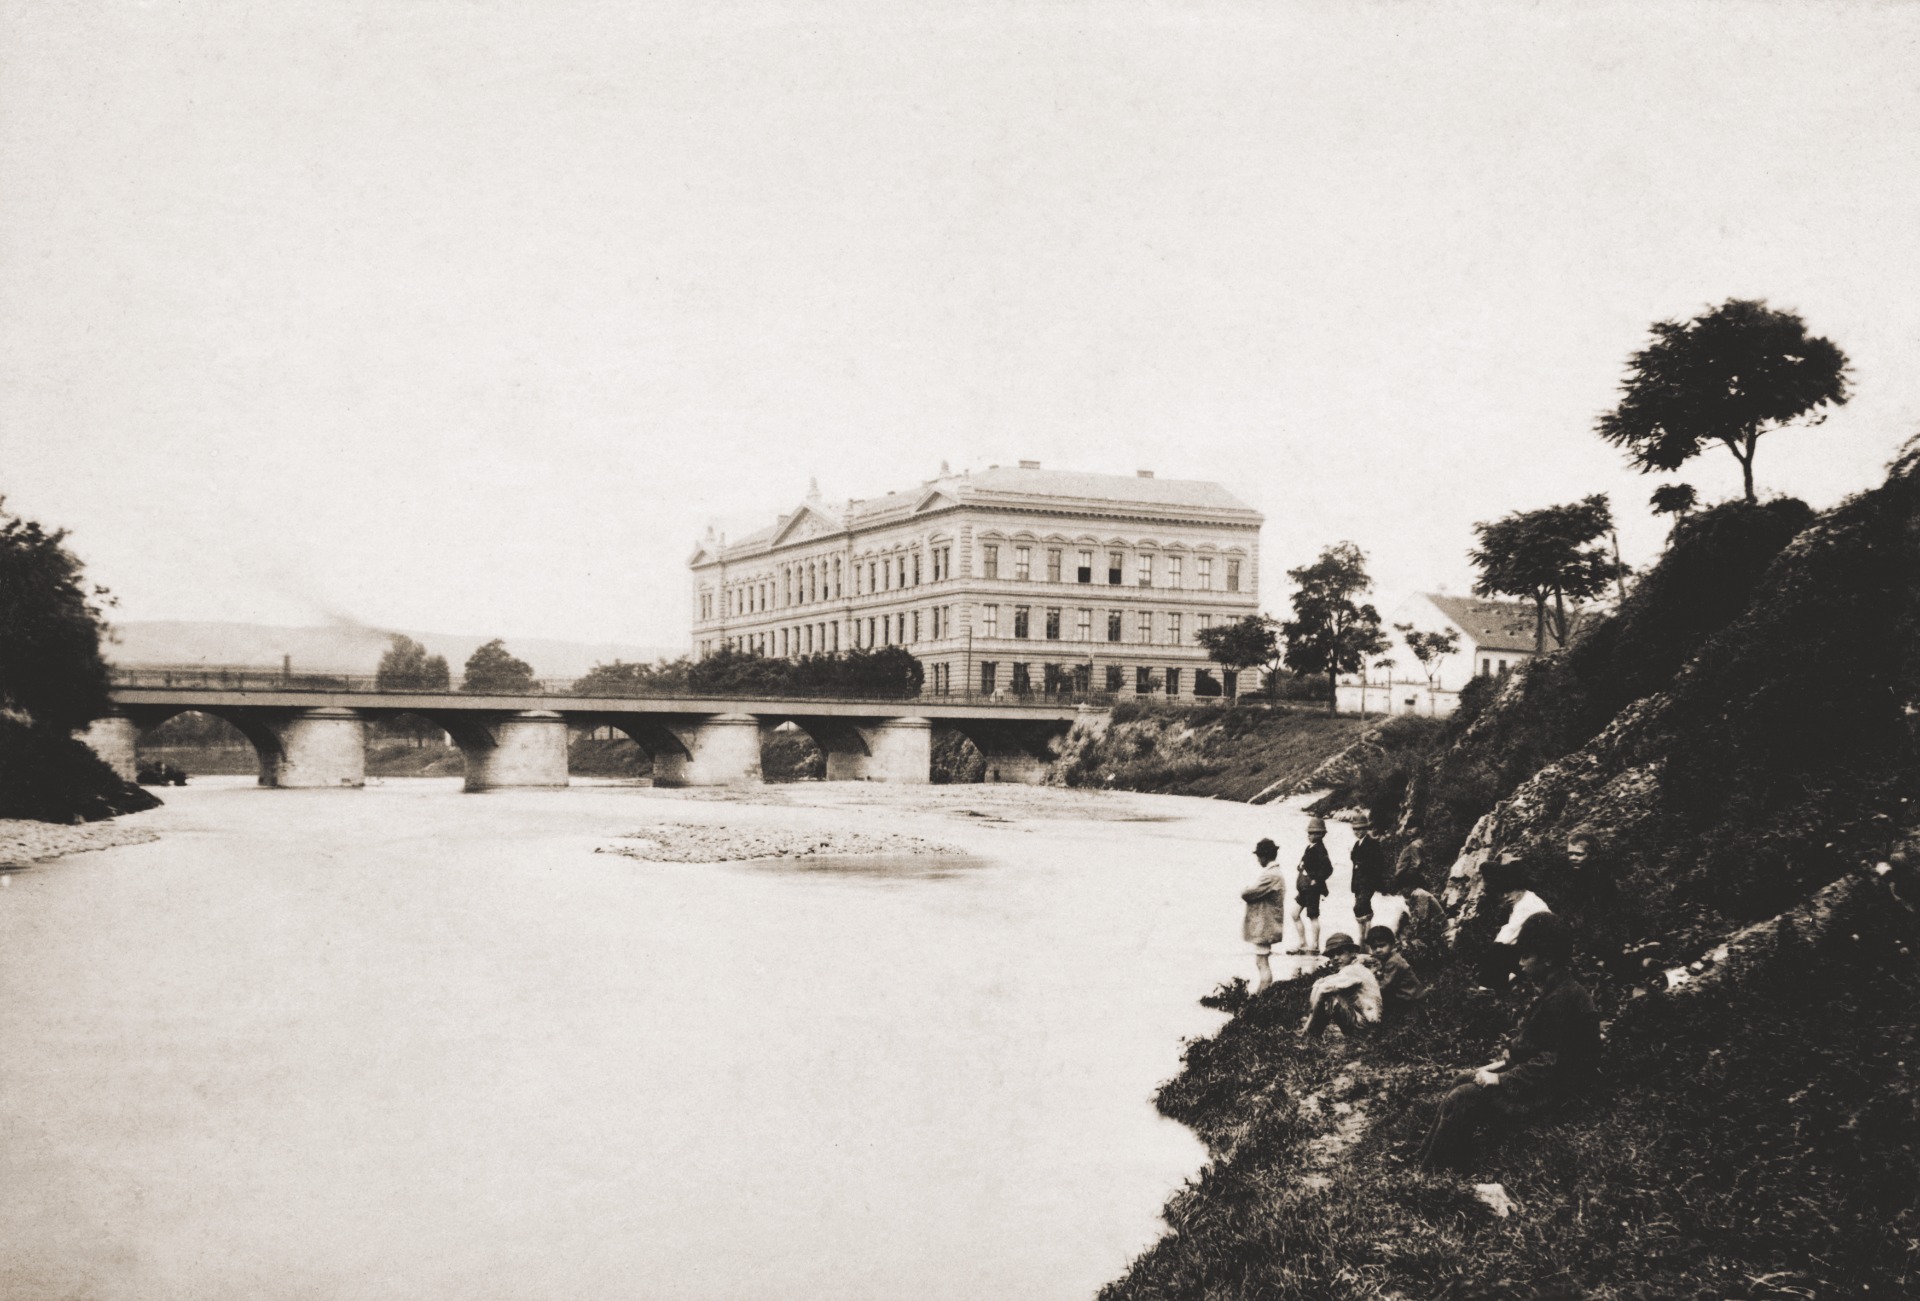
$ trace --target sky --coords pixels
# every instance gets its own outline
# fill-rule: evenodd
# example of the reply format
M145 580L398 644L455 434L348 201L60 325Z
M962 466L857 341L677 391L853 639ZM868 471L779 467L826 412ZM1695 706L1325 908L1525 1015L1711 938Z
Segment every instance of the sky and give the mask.
M687 646L688 555L710 523L742 533L795 506L814 477L827 497L876 496L954 470L1033 459L1055 468L1221 480L1264 514L1262 602L1285 613L1288 569L1345 539L1368 552L1384 609L1412 590L1468 589L1474 522L1607 491L1630 563L1652 559L1666 532L1645 506L1656 483L1686 480L1711 501L1739 492L1738 465L1717 449L1672 476L1642 477L1591 432L1651 325L1742 296L1796 311L1851 357L1856 398L1817 429L1773 433L1759 447L1758 484L1824 506L1876 482L1920 418L1920 4L605 4L562 0L48 4L0 0L0 487L10 510L71 530L70 544L119 601L114 618L321 623Z

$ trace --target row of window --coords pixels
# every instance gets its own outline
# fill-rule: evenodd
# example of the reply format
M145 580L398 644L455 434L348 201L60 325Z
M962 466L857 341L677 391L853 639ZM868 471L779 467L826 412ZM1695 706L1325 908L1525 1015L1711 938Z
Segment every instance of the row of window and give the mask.
M1048 663L1036 666L1021 662L982 661L979 666L979 690L988 696L1005 689L1019 696L1039 691L1046 694L1085 693L1095 689L1092 665ZM1133 691L1140 695L1163 693L1169 696L1182 695L1183 669L1179 667L1156 668L1148 665L1133 666ZM1194 696L1237 695L1237 672L1228 669L1217 674L1210 668L1196 668L1192 674ZM1112 694L1126 690L1128 677L1126 666L1106 665L1098 688ZM1034 677L1034 668L1041 670L1038 683ZM950 674L936 680L950 682Z
M780 566L773 576L727 584L719 594L729 617L843 598L845 587L845 562L838 557L796 562ZM952 576L952 547L943 546L851 563L854 594L871 594L941 581ZM709 621L715 617L715 593L702 592L699 601L700 619Z
M1072 637L1067 635L1066 617L1069 612L1058 606L1036 609L1026 605L1011 606L1007 632L1013 639L1057 641L1185 645L1188 626L1183 612L1134 611L1131 639L1127 636L1125 611L1108 610L1097 627L1092 608L1073 609ZM937 640L956 635L950 604L852 619L849 630L852 646L864 648L919 643L924 637ZM839 649L840 625L838 620L812 625L796 625L791 629L770 630L726 639L725 644L770 655L793 655ZM980 607L979 635L985 640L1002 637L1001 606L987 603ZM1192 629L1197 642L1199 630L1213 626L1217 615L1203 611L1195 615Z
M1064 618L1067 612L1061 607L1043 607L1040 611L1038 636L1035 630L1035 608L1025 605L1011 606L1010 636L1020 639L1124 642L1126 620L1124 611L1106 610L1096 636L1095 611L1086 607L1073 610L1073 637L1065 636ZM1158 613L1144 610L1134 612L1132 641L1137 644L1155 644L1156 624L1161 634L1159 644L1174 646L1183 645L1187 626L1182 612ZM1001 636L1000 605L981 605L980 635L989 639ZM1212 626L1217 616L1203 611L1195 616L1194 631Z
M1135 573L1137 587L1155 587L1157 567L1165 587L1181 590L1185 586L1185 556L1170 553L1157 559L1153 553L1143 552L1136 556ZM1017 581L1034 580L1034 547L1020 545L1012 547L1012 578ZM1072 581L1082 585L1096 582L1096 551L1082 548L1074 553L1075 564ZM1117 549L1105 552L1105 585L1124 586L1126 553ZM1056 583L1068 581L1065 575L1065 551L1061 548L1044 549L1045 581ZM1195 557L1195 590L1214 591L1215 558L1208 556ZM983 545L983 576L988 579L1001 578L1001 546L992 543ZM1241 586L1241 560L1227 557L1224 564L1224 590L1237 593Z
M772 576L728 584L719 594L729 617L842 598L845 585L844 561L837 557L783 564ZM951 545L852 562L852 581L855 594L864 595L923 585L924 581L940 582L953 577ZM1161 586L1181 591L1186 586L1185 557L1174 553L1160 557L1142 552L1136 558L1136 586L1154 587L1157 567ZM1074 553L1073 582L1092 585L1096 579L1096 551L1082 548ZM1034 547L1016 545L1012 549L1012 578L1026 582L1034 579ZM1061 547L1044 549L1045 581L1064 583L1066 553ZM1125 551L1105 551L1105 584L1115 586L1125 585ZM1215 591L1215 558L1195 557L1195 590ZM983 577L996 580L1001 577L1000 544L983 545ZM1242 561L1233 557L1224 559L1224 591L1241 591ZM700 619L715 618L715 593L700 593Z

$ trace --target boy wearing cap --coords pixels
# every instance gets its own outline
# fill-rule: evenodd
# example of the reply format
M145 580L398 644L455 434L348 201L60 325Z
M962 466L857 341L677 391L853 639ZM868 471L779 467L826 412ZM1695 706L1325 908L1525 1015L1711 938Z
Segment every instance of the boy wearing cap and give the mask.
M1243 938L1254 945L1258 978L1256 993L1269 988L1273 979L1269 958L1274 940L1284 938L1286 929L1283 912L1287 884L1284 873L1274 867L1279 850L1273 840L1264 837L1255 845L1254 854L1263 874L1256 883L1241 894L1246 907L1243 923Z
M1483 976L1484 982L1497 990L1505 989L1518 969L1516 942L1522 927L1532 916L1550 912L1548 905L1528 888L1526 863L1517 855L1509 853L1481 866L1483 893L1482 910L1498 917L1504 910L1505 918L1486 956Z
M1372 926L1374 895L1385 890L1388 882L1389 865L1386 844L1373 834L1370 815L1363 811L1354 823L1356 838L1350 852L1351 872L1350 883L1354 901L1353 907L1358 929L1363 936Z
M1320 949L1320 904L1329 892L1332 864L1324 843L1326 828L1323 818L1312 816L1307 825L1308 846L1296 871L1296 891L1290 913L1291 924L1299 939L1299 946L1291 951L1296 954L1318 953ZM1311 940L1307 939L1311 924Z
M1571 976L1571 934L1564 920L1547 911L1525 919L1515 942L1521 972L1535 995L1515 1026L1504 1057L1465 1073L1444 1100L1419 1158L1427 1168L1467 1168L1476 1156L1482 1131L1492 1126L1524 1122L1575 1096L1592 1081L1598 1063L1600 1044L1598 1015L1589 993Z
M1379 1022L1382 1010L1382 999L1378 979L1370 968L1358 960L1362 951L1352 937L1337 931L1326 939L1325 953L1336 965L1336 970L1317 979L1311 988L1309 1014L1302 1028L1307 1037L1318 1039L1329 1023L1340 1026L1345 1035L1352 1038L1363 1034Z

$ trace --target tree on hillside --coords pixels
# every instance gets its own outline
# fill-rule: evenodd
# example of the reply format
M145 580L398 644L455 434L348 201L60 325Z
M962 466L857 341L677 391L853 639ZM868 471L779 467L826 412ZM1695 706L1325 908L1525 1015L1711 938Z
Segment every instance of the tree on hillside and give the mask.
M376 672L376 687L383 691L443 692L449 689L450 671L445 656L429 655L424 645L403 635L394 634L387 651L383 653Z
M1395 630L1400 633L1403 641L1420 665L1431 689L1435 688L1439 671L1444 659L1458 650L1460 637L1458 630L1453 629L1437 632L1418 630L1410 623L1394 624Z
M24 714L36 724L64 732L77 729L110 711L108 671L100 651L103 629L103 607L111 602L106 590L87 582L82 563L65 547L66 531L50 530L6 512L0 498L0 708Z
M1657 487L1649 499L1650 509L1657 515L1673 515L1682 518L1698 507L1698 495L1690 484L1680 483L1676 484L1664 484Z
M610 696L637 695L655 691L686 690L692 663L687 657L670 661L663 658L652 664L616 660L607 664L597 664L573 684L573 694L585 696Z
M1270 679L1281 658L1277 621L1263 614L1250 614L1234 622L1199 629L1196 635L1197 642L1208 650L1210 660L1236 672L1260 666L1268 666Z
M1351 542L1341 542L1326 549L1314 564L1287 571L1296 586L1292 599L1294 617L1280 625L1286 641L1285 664L1299 674L1326 674L1330 694L1329 713L1337 709L1337 674L1359 671L1368 656L1376 655L1387 646L1377 609L1355 600L1371 589L1363 552Z
M1596 494L1578 502L1512 514L1498 521L1473 525L1481 545L1467 554L1480 572L1473 591L1483 597L1504 595L1532 600L1536 610L1536 653L1543 652L1548 634L1562 647L1567 643L1571 617L1567 602L1587 601L1603 592L1607 585L1626 571L1598 541L1612 531L1610 507L1605 494Z
M1761 435L1801 420L1824 407L1843 405L1849 398L1847 357L1831 340L1810 335L1798 314L1770 309L1764 301L1732 299L1687 322L1655 322L1653 344L1630 357L1618 407L1599 418L1595 431L1612 444L1628 449L1631 462L1644 472L1675 470L1713 441L1725 444L1742 466L1746 501L1756 502L1752 465L1756 444ZM1826 418L1823 410L1805 421L1816 425Z
M531 666L511 654L505 647L502 639L496 638L476 649L466 662L461 690L467 693L502 694L531 694L538 691Z

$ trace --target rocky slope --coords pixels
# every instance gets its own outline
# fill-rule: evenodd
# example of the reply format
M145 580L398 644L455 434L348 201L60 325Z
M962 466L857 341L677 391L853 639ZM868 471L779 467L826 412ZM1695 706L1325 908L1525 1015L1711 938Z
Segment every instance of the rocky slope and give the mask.
M1584 966L1607 1023L1605 1083L1587 1105L1507 1142L1467 1180L1423 1175L1409 1161L1454 1068L1485 1059L1509 1014L1456 963L1441 970L1426 1014L1355 1050L1306 1050L1293 1033L1306 999L1301 981L1250 998L1238 981L1214 997L1233 1017L1218 1035L1194 1043L1158 1102L1209 1143L1209 1167L1167 1206L1170 1233L1105 1294L1118 1297L1779 1297L1908 1295L1920 1284L1920 1029L1916 1028L1920 828L1920 445L1895 464L1886 483L1797 528L1792 507L1728 512L1681 539L1620 614L1569 650L1514 675L1423 755L1416 744L1359 759L1341 796L1429 835L1431 873L1454 871L1462 917L1474 917L1475 865L1498 852L1525 856L1541 894L1589 940L1652 939L1686 975L1673 989L1638 988ZM1561 849L1576 828L1603 837L1598 867L1575 872Z

